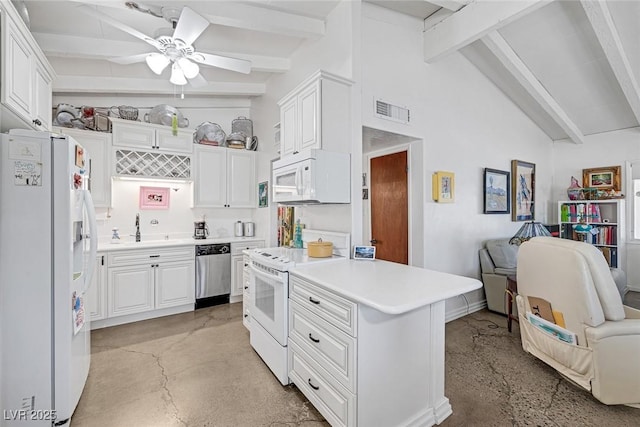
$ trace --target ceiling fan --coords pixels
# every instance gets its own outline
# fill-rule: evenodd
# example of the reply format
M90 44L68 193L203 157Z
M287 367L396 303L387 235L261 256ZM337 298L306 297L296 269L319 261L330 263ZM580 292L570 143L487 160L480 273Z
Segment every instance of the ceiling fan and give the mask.
M155 37L149 36L126 25L87 6L80 6L85 13L89 14L110 25L146 42L157 49L157 52L151 52L135 55L108 59L118 64L130 64L145 61L151 70L159 75L171 64L171 73L170 82L176 85L185 85L188 81L195 86L203 86L207 81L202 77L198 64L216 67L246 74L251 72L251 61L196 51L193 44L209 25L209 21L188 7L180 9L164 7L156 11L149 9L143 9L131 1L132 5L127 7L166 19L172 24L173 30L164 28L157 31Z

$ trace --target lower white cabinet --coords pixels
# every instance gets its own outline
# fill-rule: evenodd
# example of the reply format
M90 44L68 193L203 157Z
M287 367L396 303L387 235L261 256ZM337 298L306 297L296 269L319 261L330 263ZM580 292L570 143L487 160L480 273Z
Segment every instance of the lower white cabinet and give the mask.
M96 261L96 269L92 277L91 283L85 294L85 311L89 314L91 322L104 319L107 311L106 306L107 291L106 286L107 280L106 253L98 253Z
M155 280L153 267L149 265L133 265L129 266L108 268L108 316L112 317L143 312L154 309L154 290Z
M242 274L243 290L243 324L249 331L250 329L251 318L250 311L251 300L250 297L250 284L249 265L250 259L248 255L244 254L243 257L243 270Z
M164 308L178 305L195 303L195 281L194 276L195 272L194 261L176 261L157 265L155 272L156 291L155 302L155 308Z
M384 313L364 303L356 303L332 286L330 291L325 280L315 282L303 268L290 270L289 283L288 362L289 378L302 392L332 426L428 426L441 423L451 412L451 406L444 394L444 299L400 314Z
M245 261L243 257L242 251L251 249L264 247L264 240L256 240L254 241L247 241L231 243L232 266L231 273L231 287L230 302L238 302L242 299L244 302L243 295L245 290L244 287L244 282L243 278L245 269ZM248 260L247 262L247 268L248 266Z
M93 326L98 328L193 310L195 299L195 254L193 245L182 246L156 249L120 250L109 251L106 257L99 257L99 265L103 270L102 279L106 284L105 302L106 312ZM100 264L106 258L106 267Z

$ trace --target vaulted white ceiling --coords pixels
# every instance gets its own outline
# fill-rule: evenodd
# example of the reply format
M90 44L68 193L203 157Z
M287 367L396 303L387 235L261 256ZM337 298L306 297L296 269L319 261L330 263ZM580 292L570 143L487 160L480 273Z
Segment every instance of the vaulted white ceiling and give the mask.
M568 139L580 144L586 135L640 126L640 1L630 0L593 1L589 0L524 1L468 0L363 0L424 20L424 61L434 63L458 50L467 58L554 140ZM174 87L168 82L169 70L161 76L154 75L144 63L122 65L110 62L108 58L152 52L154 47L83 12L79 6L88 7L151 36L161 27L171 28L164 19L127 8L123 0L27 1L31 30L58 74L54 87L55 93L173 93ZM140 6L190 7L212 23L195 42L196 50L252 60L252 72L248 75L202 66L201 73L210 84L200 88L185 87L185 93L244 96L258 96L264 93L266 80L275 73L286 72L290 67L290 57L304 40L323 38L326 18L339 0L168 1L146 0Z

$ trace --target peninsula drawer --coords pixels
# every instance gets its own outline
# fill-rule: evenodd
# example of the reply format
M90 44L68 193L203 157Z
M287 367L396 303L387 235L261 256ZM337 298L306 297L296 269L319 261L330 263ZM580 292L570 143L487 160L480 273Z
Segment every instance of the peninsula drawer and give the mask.
M140 264L151 262L160 262L184 260L195 259L194 245L189 246L155 249L145 249L126 251L116 251L108 253L108 266L110 267L127 265Z
M264 241L248 241L244 242L235 242L231 243L231 255L243 255L242 252L244 250L249 250L257 248L260 248L264 246Z
M357 304L356 304L329 291L322 289L312 283L290 274L290 285L289 294L290 298L320 317L352 336L355 337L356 333Z
M356 397L339 384L334 378L315 363L309 355L293 342L290 342L289 361L289 377L315 407L327 420L331 426L355 426L356 410Z
M303 349L320 365L330 373L345 387L355 394L356 382L355 362L356 358L356 343L355 339L319 317L310 312L294 301L290 301L289 320L289 338L294 341Z

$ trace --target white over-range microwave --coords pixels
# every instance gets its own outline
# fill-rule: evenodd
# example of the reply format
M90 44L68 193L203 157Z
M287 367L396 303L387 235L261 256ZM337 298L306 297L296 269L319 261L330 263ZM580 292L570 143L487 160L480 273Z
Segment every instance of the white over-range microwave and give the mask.
M308 149L275 161L273 165L272 187L273 191L273 201L277 203L294 204L345 203L350 203L350 155L346 153L333 152L322 150Z

